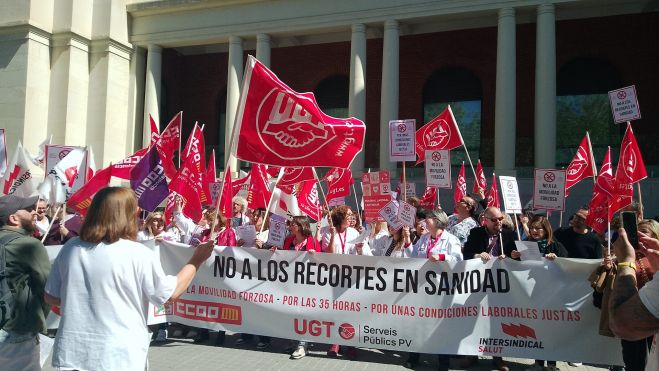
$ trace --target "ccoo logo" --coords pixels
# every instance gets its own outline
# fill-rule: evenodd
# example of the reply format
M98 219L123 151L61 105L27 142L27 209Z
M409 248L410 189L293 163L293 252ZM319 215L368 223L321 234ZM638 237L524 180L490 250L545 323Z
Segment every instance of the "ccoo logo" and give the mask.
M304 109L301 105L297 103L285 92L278 89L273 89L262 99L257 112L257 133L264 146L283 159L292 160L299 160L310 156L317 152L336 137L333 126L325 125L321 122L313 122L311 114ZM312 104L314 100L308 99Z

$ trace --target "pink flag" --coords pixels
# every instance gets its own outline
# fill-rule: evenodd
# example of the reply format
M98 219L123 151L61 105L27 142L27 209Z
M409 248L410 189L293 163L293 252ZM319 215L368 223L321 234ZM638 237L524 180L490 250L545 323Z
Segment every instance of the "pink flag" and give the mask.
M297 185L297 190L296 194L298 205L300 210L314 220L319 221L322 217L322 213L319 201L318 192L316 187L317 181L315 180L303 182Z
M162 161L166 176L171 179L173 179L177 171L176 166L174 163L174 153L180 151L181 141L182 111L175 115L161 134L159 139L156 144L160 156Z
M495 207L500 208L500 203L498 193L497 181L496 178L495 173L493 173L492 183L490 191L488 192L487 201L487 207Z
M293 185L301 182L306 181L314 180L315 178L313 171L311 167L285 167L283 177L279 180L278 185Z
M473 188L473 192L478 194L482 191L485 192L487 188L487 184L480 159L479 159L477 164L476 173L476 177Z
M420 199L420 203L425 209L429 209L430 210L434 209L435 202L437 198L437 188L433 187L426 187L426 189L423 195Z
M203 175L205 171L204 160L203 151L203 135L196 125L195 126L187 146L184 152L188 153L186 160L182 165L175 177L172 180L169 186L170 191L176 191L184 201L183 213L194 221L200 221L202 214L202 204L207 203L203 190Z
M415 150L418 157L417 165L425 160L425 150L444 149L450 150L458 147L464 144L459 128L449 105L441 114L417 130L416 135L416 146Z
M268 174L266 170L266 166L260 164L252 163L252 169L250 173L251 179L247 196L248 206L250 209L267 208L268 203L271 196L268 184Z
M228 166L226 170L225 168L225 173L222 188L222 195L220 200L219 209L225 217L230 218L233 216L232 210L232 200L233 196L232 191L232 185L231 170Z
M599 233L605 232L607 228L607 222L610 221L609 211L610 207L609 202L614 195L613 193L614 187L614 182L611 159L611 150L609 146L606 152L598 178L593 189L593 195L589 207L589 213L586 222L587 225Z
M149 146L153 146L157 143L160 136L159 132L158 125L150 114L149 113L150 127L150 142Z
M590 149L591 148L588 134L582 139L582 140L573 159L568 167L566 172L565 195L568 196L570 188L585 178L594 176L595 172L594 164L592 162L593 156Z
M328 190L326 195L327 201L337 198L342 197L347 197L350 193L350 188L354 181L351 170L349 169L333 168L325 175L324 179L326 179L328 183Z

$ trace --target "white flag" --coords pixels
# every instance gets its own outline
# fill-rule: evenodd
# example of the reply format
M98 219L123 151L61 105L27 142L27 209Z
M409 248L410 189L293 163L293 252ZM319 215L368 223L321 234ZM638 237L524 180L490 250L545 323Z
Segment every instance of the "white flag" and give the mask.
M34 165L40 167L40 168L44 168L45 164L45 149L46 145L51 144L52 140L52 135L47 139L46 139L40 144L38 148L39 150L38 154L36 156L31 154L26 148L25 150L26 154Z
M301 212L299 207L297 199L294 193L290 193L278 187L275 187L272 196L272 200L270 206L269 212L275 214L285 217L288 219L292 219L293 215L294 216L306 215ZM289 187L285 186L284 188L287 190L294 187Z
M7 168L8 162L6 146L6 140L5 129L0 129L0 177L3 177L5 172Z
M33 183L33 177L24 151L20 140L11 161L2 179L2 190L3 194L11 194L22 197L29 197L35 194L36 190Z

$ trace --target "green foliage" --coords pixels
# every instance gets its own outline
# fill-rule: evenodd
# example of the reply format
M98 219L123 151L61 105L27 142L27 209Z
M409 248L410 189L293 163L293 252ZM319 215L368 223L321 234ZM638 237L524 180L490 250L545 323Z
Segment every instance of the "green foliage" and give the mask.
M475 100L473 101L449 102L424 104L424 124L428 122L437 116L450 104L454 116L458 124L463 139L471 157L474 162L480 157L481 135L481 100ZM452 165L460 165L463 161L467 162L467 157L464 149L456 149L451 152L451 161Z

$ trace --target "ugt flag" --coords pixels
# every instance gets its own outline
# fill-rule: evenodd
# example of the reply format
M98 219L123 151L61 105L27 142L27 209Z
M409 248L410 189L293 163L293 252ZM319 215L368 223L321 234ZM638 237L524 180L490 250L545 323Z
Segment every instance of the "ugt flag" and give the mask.
M596 171L592 160L593 156L591 150L590 140L588 132L581 142L573 159L568 167L566 172L565 195L568 196L570 188L585 178L595 176Z
M138 200L138 204L142 209L153 212L168 195L169 191L163 166L156 147L154 145L135 166L131 171L131 177L130 184L135 193Z
M316 102L313 93L298 93L279 80L276 75L253 57L249 55L244 77L240 103L237 116L235 135L232 139L236 157L244 161L279 166L296 167L315 166L348 168L356 155L362 150L365 134L365 124L356 118L334 118L323 113Z
M449 105L441 114L416 131L416 145L415 150L418 157L417 164L425 161L425 150L443 149L450 150L458 147L464 144L459 128Z

